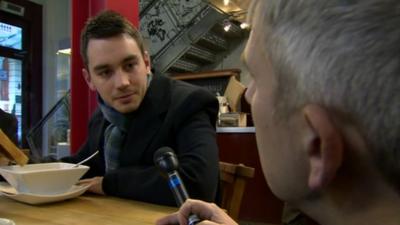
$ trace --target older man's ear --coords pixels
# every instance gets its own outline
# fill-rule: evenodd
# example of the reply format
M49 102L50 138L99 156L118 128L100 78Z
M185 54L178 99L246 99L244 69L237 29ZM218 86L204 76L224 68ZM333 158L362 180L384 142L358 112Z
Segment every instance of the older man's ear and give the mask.
M336 126L331 118L331 116L327 110L320 106L311 104L312 105L307 105L303 108L303 112L311 132L313 132L312 136L306 144L310 169L308 179L308 185L311 190L318 191L329 185L330 182L335 178L337 171L342 164L343 160L344 141L340 131Z

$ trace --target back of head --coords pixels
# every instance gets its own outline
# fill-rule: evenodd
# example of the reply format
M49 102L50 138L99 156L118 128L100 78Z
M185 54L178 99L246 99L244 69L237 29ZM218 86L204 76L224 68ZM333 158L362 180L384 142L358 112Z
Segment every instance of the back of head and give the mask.
M367 142L369 149L378 169L390 183L400 189L400 91L400 1L396 0L275 0L263 1L259 0L250 9L250 13L256 7L263 7L260 19L264 20L266 34L264 38L267 50L278 78L278 85L275 103L279 112L276 116L283 119L307 103L314 103L319 104L332 111L344 121L354 124Z
M95 17L89 19L86 24L81 33L80 48L80 53L86 67L88 64L88 58L87 54L88 44L91 39L102 39L109 38L121 35L126 34L133 38L136 42L143 56L145 51L143 39L141 35L138 31L128 20L118 13L110 10L109 10L98 13Z

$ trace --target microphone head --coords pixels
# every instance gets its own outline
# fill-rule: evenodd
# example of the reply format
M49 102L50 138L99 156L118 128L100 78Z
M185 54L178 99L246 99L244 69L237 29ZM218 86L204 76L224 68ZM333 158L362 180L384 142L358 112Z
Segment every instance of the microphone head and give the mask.
M153 159L154 162L157 167L164 172L169 173L170 173L177 170L178 166L178 161L176 156L173 150L169 147L160 147L155 153Z

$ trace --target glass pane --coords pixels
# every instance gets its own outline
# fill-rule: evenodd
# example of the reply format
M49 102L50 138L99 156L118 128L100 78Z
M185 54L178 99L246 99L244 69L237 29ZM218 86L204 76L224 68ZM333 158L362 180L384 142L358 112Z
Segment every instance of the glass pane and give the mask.
M30 158L34 161L47 156L51 156L58 159L65 156L70 155L69 144L70 114L70 53L67 51L58 51L56 59L57 63L57 70L55 88L56 86L56 93L55 97L59 99L53 107L45 114L43 118L28 131L27 135L27 139L31 152L34 155Z
M15 59L3 57L0 56L0 108L9 113L16 115L18 122L18 142L21 143L21 135L22 131L21 127L22 119L22 87L21 89L22 81L22 61Z
M22 28L8 24L0 22L0 46L7 47L19 50L22 50Z
M57 99L58 99L64 96L66 92L70 89L70 59L71 61L70 53L63 53L59 51L56 58L57 60L57 67L56 86L55 84L57 93L56 94Z
M27 134L27 139L31 152L33 155L33 160L47 156L52 156L56 158L60 158L64 156L69 155L69 149L68 144L69 140L70 118L70 95L69 90L45 115L42 119L29 130Z

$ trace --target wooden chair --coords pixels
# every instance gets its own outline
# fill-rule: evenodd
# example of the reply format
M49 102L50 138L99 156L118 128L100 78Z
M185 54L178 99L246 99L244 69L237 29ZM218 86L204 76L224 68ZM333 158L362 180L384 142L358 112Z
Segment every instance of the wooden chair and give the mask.
M224 162L219 162L220 170L220 180L222 195L220 206L227 211L228 215L237 221L238 219L240 207L246 184L247 180L254 176L254 168L246 166L242 164L235 164Z
M228 84L224 93L224 96L226 96L229 105L232 112L236 112L240 111L239 107L240 103L240 101L243 95L246 88L243 84L238 81L235 76L231 76L229 80Z

